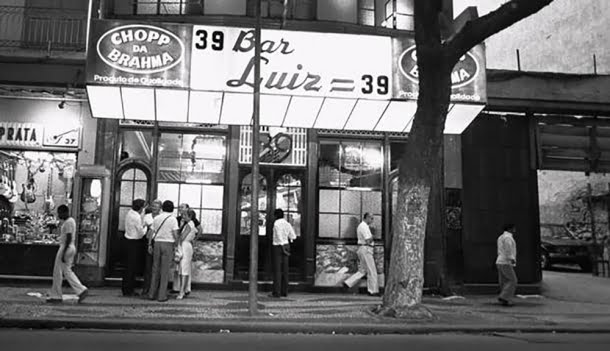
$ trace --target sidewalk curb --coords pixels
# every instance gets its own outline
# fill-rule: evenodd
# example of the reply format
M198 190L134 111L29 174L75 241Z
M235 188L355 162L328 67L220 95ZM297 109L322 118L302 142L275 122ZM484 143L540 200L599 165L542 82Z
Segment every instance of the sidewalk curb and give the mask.
M0 328L35 329L89 329L112 330L157 331L170 331L204 333L269 333L292 334L298 333L313 334L429 334L450 332L455 333L480 334L501 333L583 333L590 334L595 333L610 334L610 326L573 325L521 326L460 325L434 324L430 325L412 324L383 324L347 323L343 324L316 322L267 321L253 320L230 321L222 320L189 322L175 321L146 321L135 319L113 320L79 319L50 318L44 319L34 319L2 318L0 322Z

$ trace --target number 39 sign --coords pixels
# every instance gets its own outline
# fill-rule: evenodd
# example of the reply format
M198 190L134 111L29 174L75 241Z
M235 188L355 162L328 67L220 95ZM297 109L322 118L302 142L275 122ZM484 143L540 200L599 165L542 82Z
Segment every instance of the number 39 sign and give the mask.
M391 99L391 38L378 36L267 30L263 30L261 48L261 92L270 94L316 96L351 98ZM191 89L200 90L251 92L254 85L253 77L254 67L254 30L245 28L202 26L195 25L193 29L193 41L191 63Z

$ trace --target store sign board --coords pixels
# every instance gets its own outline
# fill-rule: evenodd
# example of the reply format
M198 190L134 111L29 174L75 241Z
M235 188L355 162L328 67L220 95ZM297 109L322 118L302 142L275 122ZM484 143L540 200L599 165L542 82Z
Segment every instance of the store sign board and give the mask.
M6 146L37 147L42 145L43 135L43 128L41 124L27 123L5 122L0 122L0 146Z
M116 21L110 21L92 20L91 25L92 39L89 43L87 62L87 82L102 85L121 85L155 87L170 87L185 88L189 87L190 48L191 26L176 24L145 24Z
M454 67L451 74L452 93L450 98L452 102L486 103L487 99L486 92L485 59L484 45L480 44L475 47L462 57ZM417 53L414 38L393 38L393 45L394 69L393 76L394 80L393 91L394 98L416 100L419 94L418 90L419 86L419 74L417 62Z
M43 146L56 147L66 147L75 148L79 146L80 136L80 128L78 127L59 125L55 125L51 126L45 126L44 133Z
M262 93L284 95L379 99L391 99L391 39L387 37L360 35L268 30L262 30L261 59L261 79L260 84ZM191 69L191 88L195 90L204 90L238 92L252 92L254 85L254 30L246 28L203 26L195 25L193 29L193 35Z

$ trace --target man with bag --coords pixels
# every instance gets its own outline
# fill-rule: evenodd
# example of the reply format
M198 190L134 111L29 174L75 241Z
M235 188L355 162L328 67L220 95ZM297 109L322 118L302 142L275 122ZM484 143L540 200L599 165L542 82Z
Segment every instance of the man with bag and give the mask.
M290 224L284 219L284 213L282 209L276 209L274 212L275 220L273 230L273 246L272 250L273 256L273 264L274 278L273 291L270 297L278 298L282 296L287 296L288 284L289 259L290 253L290 243L297 238L294 230Z
M148 298L152 300L156 299L160 302L164 302L168 300L167 291L171 263L174 258L174 248L179 228L177 220L172 214L174 210L174 205L172 201L167 200L162 203L162 213L153 219L153 233L152 237L153 247L153 262L151 284L149 291Z

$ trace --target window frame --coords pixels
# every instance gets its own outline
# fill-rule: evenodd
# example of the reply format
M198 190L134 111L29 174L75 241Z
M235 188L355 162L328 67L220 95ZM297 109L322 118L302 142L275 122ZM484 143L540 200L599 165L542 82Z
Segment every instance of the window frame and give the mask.
M357 241L357 237L343 237L342 218L351 216L358 215L358 224L360 223L365 212L370 212L372 211L365 211L365 194L379 193L379 205L378 212L371 213L377 218L374 236L375 242L383 242L385 239L383 228L383 196L384 186L383 182L385 169L383 161L379 170L380 182L379 187L352 187L339 184L337 186L323 185L320 184L320 165L318 162L317 177L317 206L316 241L319 243L336 243L355 244ZM385 146L383 140L370 140L346 138L320 138L319 145L330 144L338 145L341 151L344 143L358 143L361 149L368 144L372 144L379 147L382 156L383 155ZM333 215L337 216L338 222L338 233L336 237L329 237L321 236L320 223L321 215ZM337 211L321 211L321 193L326 190L338 191L338 207ZM343 200L344 192L355 192L359 193L359 205L360 213L342 212ZM343 164L342 155L339 158L339 164ZM320 160L320 153L318 153L318 160Z

